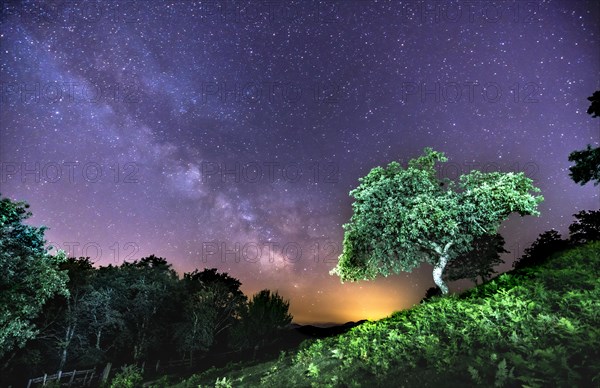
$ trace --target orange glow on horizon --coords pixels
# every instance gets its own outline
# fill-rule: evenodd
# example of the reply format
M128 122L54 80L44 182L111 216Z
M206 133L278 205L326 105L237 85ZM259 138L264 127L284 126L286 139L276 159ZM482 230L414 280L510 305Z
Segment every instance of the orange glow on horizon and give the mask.
M394 312L412 307L416 303L423 297L425 291L417 290L411 292L413 288L406 290L399 278L392 277L374 282L365 282L341 284L333 283L328 290L318 295L318 302L305 297L293 300L290 306L290 311L294 317L294 322L301 324L314 323L343 323L351 321L368 320L376 320L384 318L390 315Z

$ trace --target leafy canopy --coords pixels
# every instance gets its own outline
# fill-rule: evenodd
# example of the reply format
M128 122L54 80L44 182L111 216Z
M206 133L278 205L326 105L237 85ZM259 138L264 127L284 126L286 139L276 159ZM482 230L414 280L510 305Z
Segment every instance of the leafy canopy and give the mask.
M578 151L574 151L569 155L568 160L575 163L574 165L569 168L570 172L569 174L573 181L578 184L583 185L591 181L596 187L600 182L600 147L593 148L589 143L586 148L586 149Z
M473 171L460 177L459 183L437 178L435 163L448 161L443 153L426 148L423 155L409 161L407 169L392 161L386 168L378 167L372 169L366 177L360 179L360 185L349 193L354 199L351 221L344 225L343 251L336 266L331 273L339 276L342 281L349 281L373 279L379 274L386 276L403 271L409 272L424 262L443 268L446 260L451 260L472 250L472 242L481 235L495 235L501 222L512 213L523 215L538 215L537 206L544 198L530 194L541 191L522 173L479 172Z
M27 225L23 222L32 215L28 210L29 205L24 202L14 202L7 198L0 198L0 359L16 348L23 347L26 341L33 338L38 331L33 322L40 313L45 303L57 293L68 294L66 286L67 278L65 273L59 270L58 265L65 260L64 252L60 251L57 256L50 255L45 245L44 233L46 228Z
M291 323L293 318L289 311L289 302L279 295L278 292L272 293L270 290L266 289L255 294L252 299L248 302L247 307L241 315L241 319L234 328L230 342L233 348L242 349L249 348L253 346L263 346L276 339L279 329Z

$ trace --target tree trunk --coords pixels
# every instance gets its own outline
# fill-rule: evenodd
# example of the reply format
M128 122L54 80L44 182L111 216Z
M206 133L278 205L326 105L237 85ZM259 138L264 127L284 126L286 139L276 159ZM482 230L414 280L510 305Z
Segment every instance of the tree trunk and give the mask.
M66 362L67 354L67 349L68 348L64 347L61 353L61 357L58 369L62 371L63 368Z
M448 288L442 277L443 272L448 262L449 258L448 252L450 248L453 244L453 242L450 242L445 245L443 249L438 245L432 242L433 249L441 256L438 261L433 270L433 277L435 284L439 287L442 292L442 295L446 295L448 292Z
M96 346L95 344L96 349L100 350L100 342L102 331L102 329L99 329L96 334Z
M433 278L435 283L440 289L443 295L448 294L448 288L442 277L443 272L447 264L448 260L448 255L442 255L437 263L434 267L433 272Z
M75 325L69 325L66 330L65 335L65 340L60 355L60 360L59 367L58 369L62 371L65 365L67 360L68 350L69 347L75 332Z
M136 342L134 345L134 359L136 363L140 362L143 355L143 351L145 350L146 340L146 334L145 330L146 326L145 318L139 326L137 335L138 337Z

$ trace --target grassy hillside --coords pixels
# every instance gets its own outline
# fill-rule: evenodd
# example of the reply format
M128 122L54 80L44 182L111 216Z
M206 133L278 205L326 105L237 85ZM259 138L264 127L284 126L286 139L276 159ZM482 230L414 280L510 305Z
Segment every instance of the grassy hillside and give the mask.
M257 386L277 387L446 386L600 386L600 241L552 255L544 265L504 274L459 296L435 298L426 303L375 322L367 322L340 336L306 342L297 353L266 363L244 367L235 364L224 370L211 370L179 383L177 387L218 386L248 387Z

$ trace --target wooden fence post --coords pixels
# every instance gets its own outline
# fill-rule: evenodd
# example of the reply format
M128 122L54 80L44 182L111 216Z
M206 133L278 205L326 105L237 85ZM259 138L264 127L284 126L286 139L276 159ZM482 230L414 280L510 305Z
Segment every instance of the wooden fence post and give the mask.
M82 385L85 385L86 381L87 383L87 379L89 371L89 370L86 370L85 373Z
M108 376L109 378L110 371L112 364L109 362L108 362L105 367L102 376L102 382L105 383L108 381Z
M91 373L91 374L90 378L88 382L88 386L90 386L92 381L95 374L95 371L96 367L94 367Z

